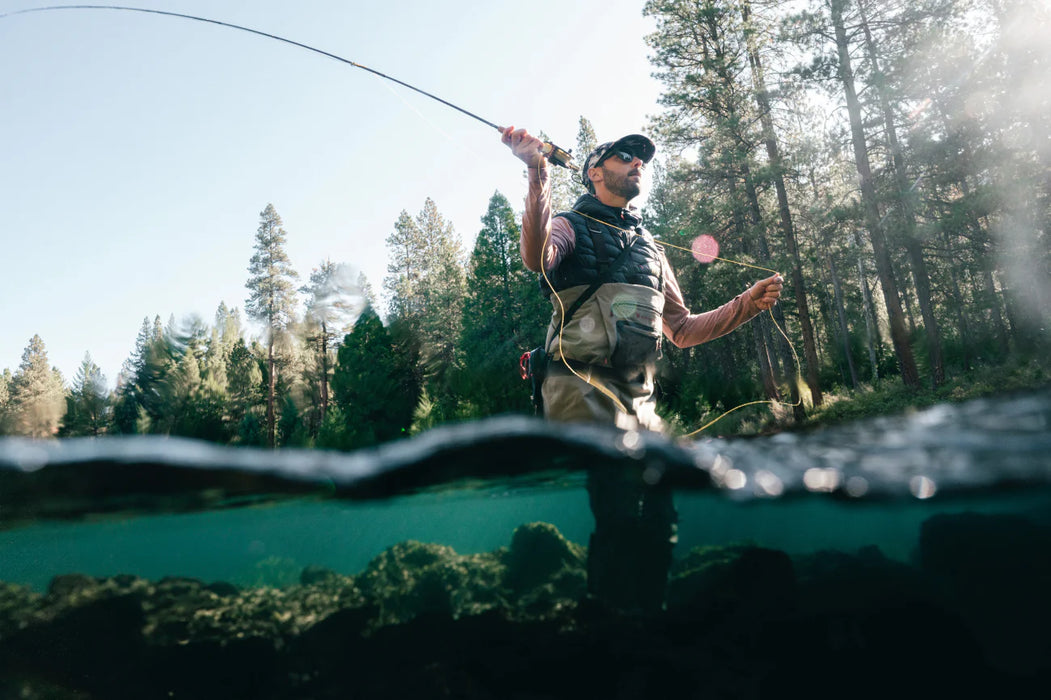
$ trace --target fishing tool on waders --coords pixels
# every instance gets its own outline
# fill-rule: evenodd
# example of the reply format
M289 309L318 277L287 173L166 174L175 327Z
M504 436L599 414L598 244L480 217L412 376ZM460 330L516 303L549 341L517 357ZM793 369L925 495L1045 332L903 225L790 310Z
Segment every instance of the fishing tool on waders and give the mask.
M544 346L540 346L530 351L523 352L519 360L520 375L523 380L530 381L531 397L535 415L543 416L543 407L542 386L547 373L549 358Z
M363 70L412 90L434 100L499 131L504 132L502 127L444 99L384 73L329 52L308 45L303 43L262 31L222 21L191 15L168 11L127 6L107 5L57 5L24 9L0 14L0 19L16 15L31 13L64 10L108 10L137 12L185 19L217 25L258 35L307 50ZM563 149L552 142L543 142L541 152L550 163L576 171L580 169L572 162L571 151Z

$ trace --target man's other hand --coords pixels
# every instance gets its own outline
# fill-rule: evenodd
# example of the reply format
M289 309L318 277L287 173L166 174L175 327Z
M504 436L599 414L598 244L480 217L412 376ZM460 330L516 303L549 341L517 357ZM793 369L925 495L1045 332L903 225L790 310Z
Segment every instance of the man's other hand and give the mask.
M763 311L767 311L777 304L780 297L783 286L783 279L778 273L768 278L760 281L753 285L749 290L749 295L756 307Z

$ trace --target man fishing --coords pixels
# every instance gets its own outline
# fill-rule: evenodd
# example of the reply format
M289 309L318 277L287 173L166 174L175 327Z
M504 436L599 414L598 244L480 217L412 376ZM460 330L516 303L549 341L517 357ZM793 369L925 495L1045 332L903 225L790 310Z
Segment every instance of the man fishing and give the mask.
M719 308L695 315L687 308L671 266L630 203L640 192L647 165L657 150L649 138L634 134L597 146L581 167L581 181L587 190L568 211L552 216L550 182L542 141L523 129L503 128L502 140L528 168L528 190L519 247L525 267L541 275L542 287L552 300L553 312L545 346L548 361L542 387L544 416L554 421L604 423L626 431L644 430L663 431L662 421L655 411L655 363L660 353L662 334L681 349L719 338L778 302L784 280L777 274L763 280ZM640 471L610 469L593 469L588 476L588 492L596 525L588 546L588 597L613 610L631 613L653 613L661 610L678 527L670 486L647 483Z

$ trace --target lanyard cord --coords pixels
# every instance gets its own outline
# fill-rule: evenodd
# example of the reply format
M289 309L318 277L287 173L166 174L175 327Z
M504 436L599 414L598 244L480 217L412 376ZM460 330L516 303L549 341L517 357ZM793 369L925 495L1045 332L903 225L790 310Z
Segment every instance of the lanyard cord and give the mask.
M683 436L688 438L697 435L735 411L750 406L767 404L771 406L784 405L795 407L802 403L802 392L794 403L788 404L772 399L747 402L731 408L705 424ZM772 323L787 343L795 362L796 372L795 381L799 387L802 383L802 379L799 358L793 343L784 330L778 323L771 307L768 311ZM704 257L775 274L780 274L775 270L735 260L705 254ZM577 214L630 235L638 235L632 230L618 227L574 209ZM550 224L548 225L541 257L541 268L549 287L554 291L547 277L544 259L550 237ZM658 240L657 245L663 248L668 247L693 254L693 250ZM595 385L582 377L570 367L574 374L590 384ZM559 334L560 352L561 356L561 338L563 327L560 327ZM618 407L624 410L622 404L614 398ZM561 300L555 291L556 298L562 306ZM604 392L612 397L608 391Z

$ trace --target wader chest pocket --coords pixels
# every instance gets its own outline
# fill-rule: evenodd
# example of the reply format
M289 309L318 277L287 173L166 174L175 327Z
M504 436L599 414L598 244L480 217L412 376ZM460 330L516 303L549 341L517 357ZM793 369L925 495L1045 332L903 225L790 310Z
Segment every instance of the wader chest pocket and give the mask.
M659 332L650 327L639 324L629 320L617 320L616 325L616 345L610 359L612 366L616 368L636 367L654 363L659 358L661 336Z

